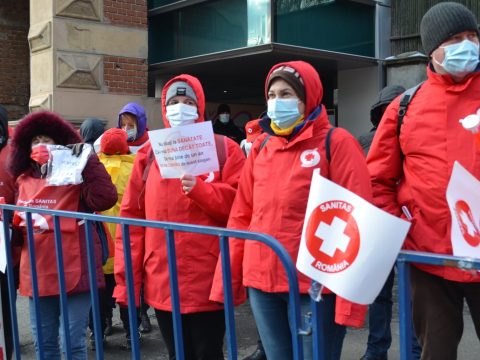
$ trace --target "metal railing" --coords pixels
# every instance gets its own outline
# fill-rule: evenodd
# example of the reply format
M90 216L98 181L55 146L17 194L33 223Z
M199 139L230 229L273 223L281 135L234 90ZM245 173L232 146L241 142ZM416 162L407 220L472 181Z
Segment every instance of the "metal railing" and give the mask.
M410 251L401 251L397 259L398 281L399 307L400 341L400 360L411 360L412 348L412 313L410 297L410 286L409 282L410 276L410 263L434 265L460 268L460 269L476 271L480 270L480 259L475 259L422 252Z
M97 289L95 256L92 229L95 221L120 224L122 228L122 239L124 252L126 281L128 296L128 309L131 335L132 359L140 359L139 339L136 335L137 323L137 313L135 301L130 242L130 226L146 227L164 230L166 234L168 265L170 276L170 285L175 348L177 359L184 360L184 355L180 303L180 297L176 261L175 232L185 232L211 235L219 237L222 263L227 347L229 360L237 360L237 345L234 316L234 303L232 293L229 247L229 238L233 237L238 239L259 241L268 246L277 254L285 269L289 283L289 300L293 306L289 306L291 323L293 356L295 360L303 360L302 336L312 336L313 358L323 360L323 337L319 334L320 320L319 304L312 301L312 313L307 328L304 328L300 308L300 298L298 287L297 271L289 255L280 243L271 236L264 234L213 227L105 216L93 214L50 210L1 204L2 216L6 224L12 219L13 211L22 211L26 213L28 251L31 268L33 308L36 313L37 343L42 344L41 323L41 315L39 311L39 293L35 262L35 250L33 238L32 212L52 216L57 265L60 303L64 329L68 329L67 299L63 266L63 255L60 225L60 218L73 218L84 222L90 289ZM459 257L407 251L401 251L397 259L399 304L400 340L400 354L401 360L411 359L412 340L411 311L409 277L410 263L414 263L456 267L467 270L480 270L480 260ZM10 246L6 246L8 287L15 359L21 360L17 317L15 301L16 297L12 261L12 252ZM91 298L96 349L96 359L100 360L104 358L102 335L99 312L100 308L97 291L90 291ZM64 331L64 349L66 359L72 359L69 331ZM8 245L10 239L9 226L4 226L4 236ZM39 355L43 359L43 349L39 345Z
M128 309L131 335L132 359L140 359L140 350L138 336L136 336L137 320L130 243L130 226L146 227L164 230L166 234L168 265L170 276L170 285L176 357L180 360L184 359L182 328L180 309L180 297L176 263L175 232L186 232L219 236L221 253L224 291L224 302L228 359L237 360L237 349L231 279L229 248L229 237L234 237L239 239L259 241L268 246L275 252L281 261L287 274L290 289L289 294L291 323L293 354L295 360L303 360L303 352L301 336L309 332L302 328L297 273L294 265L289 255L280 243L270 236L265 234L211 227L116 217L109 217L95 214L50 210L9 205L0 205L5 224L12 218L13 210L26 212L27 240L31 270L33 301L33 306L36 313L37 339L38 344L42 344L41 323L38 300L39 294L35 261L35 250L33 238L32 213L36 213L53 216L54 235L62 318L64 328L68 330L67 299L63 269L63 261L60 218L72 218L85 222L86 243L90 289L97 289L95 256L92 229L93 221L121 224L125 264L125 272L128 295ZM21 359L15 301L16 288L14 284L11 249L6 245L7 270L15 359ZM96 349L96 359L103 359L103 347L101 326L99 316L99 301L97 291L90 291ZM72 359L69 331L65 331L65 358ZM5 226L4 236L8 244L10 240L9 228ZM44 359L43 349L39 346L39 356Z

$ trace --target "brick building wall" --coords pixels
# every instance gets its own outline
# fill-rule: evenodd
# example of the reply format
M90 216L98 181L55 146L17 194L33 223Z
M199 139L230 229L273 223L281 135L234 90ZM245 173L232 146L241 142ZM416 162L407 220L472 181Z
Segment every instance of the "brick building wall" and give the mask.
M147 0L104 0L104 13L105 21L109 22L114 25L130 26L134 27L145 28L147 27Z
M28 41L29 17L29 0L2 0L0 3L0 38L1 42L0 61L0 102L8 111L10 120L16 120L20 118L28 112L28 105L30 93L29 49Z
M104 84L110 93L117 94L140 95L147 96L147 77L148 67L146 59L139 59L135 58L104 56ZM147 29L147 0L104 0L104 21L114 25L137 28Z
M139 59L123 57L104 56L104 84L108 89L110 93L119 94L142 95L147 95L147 75L148 67L145 59Z

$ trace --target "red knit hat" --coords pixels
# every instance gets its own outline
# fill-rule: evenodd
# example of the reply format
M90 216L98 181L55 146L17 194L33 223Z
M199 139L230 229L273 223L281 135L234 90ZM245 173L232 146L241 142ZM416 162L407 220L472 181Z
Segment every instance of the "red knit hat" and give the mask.
M262 119L256 119L250 121L246 123L245 127L246 137L247 142L248 142L252 143L256 138L258 136L263 132L263 130L258 122Z
M124 130L117 128L111 128L104 133L101 138L100 143L100 152L104 153L108 155L113 155L117 154L121 155L130 153L129 147L127 141L127 134Z

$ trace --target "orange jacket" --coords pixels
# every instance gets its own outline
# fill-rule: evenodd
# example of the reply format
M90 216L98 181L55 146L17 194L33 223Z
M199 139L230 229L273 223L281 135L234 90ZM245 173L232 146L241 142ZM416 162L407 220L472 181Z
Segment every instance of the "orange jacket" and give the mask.
M311 66L303 62L289 62L288 65L298 71L305 83L307 119L321 107L320 114L308 121L301 131L290 140L279 136L271 136L262 149L258 151L267 133L260 135L256 141L246 162L228 224L229 228L267 233L277 239L284 247L295 263L297 257L313 171L319 167L321 175L358 194L369 201L372 196L369 177L363 153L358 143L348 132L339 128L333 132L331 142L331 162L326 161L325 138L330 126L325 108L321 104L323 89L317 73ZM232 275L235 304L245 301L245 292L243 286L256 288L266 292L289 292L287 277L279 259L271 249L259 242L231 240ZM367 307L351 303L338 297L336 311L336 321L342 325L362 326ZM211 299L218 301L223 301L220 263L217 268ZM301 293L306 294L311 284L311 280L298 272ZM319 161L311 161L306 152L313 150L319 155Z
M227 156L222 171L213 173L214 176L198 176L196 186L188 193L184 193L179 179L162 179L156 160L151 161L146 181L142 180L145 170L148 165L151 146L148 142L137 154L130 180L125 192L120 211L120 216L162 221L225 227L236 192L238 181L245 159L240 147L232 140L224 138ZM215 236L177 232L175 236L181 312L186 313L218 310L222 307L208 299L216 264L219 254L219 239ZM138 304L140 286L143 281L145 302L157 309L171 311L171 303L165 231L132 227L131 234L132 257L136 300ZM117 285L113 295L119 303L127 303L123 248L120 231L117 231L114 268ZM205 100L203 90L199 81L194 77L187 75L180 75L170 81L165 85L162 97L162 105L163 119L166 119L165 112L165 93L173 81L186 81L193 89L197 97L198 112L200 116L197 122L204 121ZM165 120L165 127L169 127L169 122Z
M450 76L437 74L427 67L428 79L419 89L410 103L398 137L397 131L399 98L393 101L384 114L372 144L367 160L373 186L374 204L397 216L405 217L401 210L401 206L406 206L413 217L409 234L404 245L404 249L452 255L451 234L451 216L446 199L446 190L451 174L454 161L458 162L476 177L480 179L480 152L476 147L471 133L463 128L459 120L470 114L474 114L480 107L480 71L470 75L461 83L454 83ZM471 282L480 282L480 276L469 272L453 268L445 267L415 265L423 270L449 280Z

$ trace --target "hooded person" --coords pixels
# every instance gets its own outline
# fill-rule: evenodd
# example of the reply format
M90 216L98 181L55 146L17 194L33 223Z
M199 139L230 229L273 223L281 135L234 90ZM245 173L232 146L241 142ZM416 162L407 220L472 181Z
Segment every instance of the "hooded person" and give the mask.
M398 111L402 109L399 97L387 107L372 144L367 159L374 195L373 204L394 215L410 221L412 225L402 247L406 250L434 253L440 256L453 255L452 234L456 222L446 196L455 164L459 164L476 179L480 178L480 151L474 135L462 126L459 120L471 117L478 117L480 102L479 32L477 19L472 11L458 2L440 2L427 10L420 23L420 34L425 53L430 59L426 69L427 78L411 98L400 129L398 125ZM468 304L477 335L480 339L480 277L478 272L455 267L413 263L410 267L410 279L413 323L418 340L422 348L421 359L456 359L464 327L464 304ZM472 203L477 201L472 193Z
M387 107L396 97L405 92L405 87L398 85L385 86L379 93L377 101L372 106L370 112L370 120L373 126L373 128L367 133L359 136L358 140L363 150L365 155L367 155L376 130L385 111Z
M102 212L102 215L111 216L119 216L120 208L124 192L131 174L135 158L135 154L131 154L127 141L127 132L118 128L111 128L104 132L100 139L98 154L99 161L104 165L107 172L109 174L118 194L118 199L114 206L109 209ZM114 241L117 229L117 224L113 223L104 223L108 242L109 256L103 267L105 282L105 288L99 291L100 309L100 317L101 323L104 327L104 335L110 335L112 331L113 308L115 308L115 300L112 296L115 285L114 272L114 254L115 248ZM127 334L127 341L123 345L124 349L130 346L129 336L129 322L124 320L128 315L128 308L120 309L121 318ZM90 345L93 350L96 346L95 341L93 322L91 317L89 326L92 333L90 337Z
M124 130L127 134L128 143L131 153L136 154L141 147L148 141L148 136L147 119L145 109L137 103L131 102L123 106L118 115L117 128ZM101 136L95 140L93 145L96 152L98 152L100 148Z
M231 112L230 107L226 104L220 104L217 109L217 113L216 120L213 125L213 129L214 133L226 136L230 138L239 144L245 136L241 130L235 125L231 118Z
M7 167L7 160L11 151L10 142L10 133L11 131L8 125L8 115L6 109L0 105L0 164L2 164L2 168L0 172L0 196L5 198L4 199L7 204L13 204L14 202L15 189L14 188L14 180L11 175Z
M9 138L8 115L6 109L0 105L0 162L1 166L0 173L0 197L2 197L7 204L15 204L15 191L14 180L7 168L7 160L11 151L11 147L9 143ZM1 295L1 302L3 317L5 343L6 357L8 360L12 358L13 340L10 315L10 303L8 293L8 282L7 275L2 272L0 274Z
M97 118L86 118L82 123L79 130L81 137L83 138L84 142L89 144L93 146L96 140L100 138L100 137L105 131L105 123L101 120ZM98 153L98 148L94 150Z
M319 75L311 65L302 61L292 61L274 65L266 77L265 96L268 108L267 115L259 123L265 133L258 136L245 163L236 198L229 217L227 228L265 233L277 239L295 262L298 254L313 171L319 169L321 175L359 195L367 200L371 199L370 181L363 154L358 142L345 129L337 128L331 135L330 151L331 159L327 160L325 146L327 134L331 128L325 107L321 103L323 90ZM289 287L285 271L274 251L260 242L230 239L230 252L233 296L236 305L245 301L247 288L250 302L259 333L268 359L293 359L292 338L288 317L289 299L288 295ZM324 319L319 333L324 334L325 359L340 359L341 351L346 325L358 327L363 325L367 307L352 303L337 296L324 287L320 306ZM310 312L310 297L308 293L312 280L298 272L302 314ZM210 299L216 301L223 302L223 292L221 262L218 262ZM305 360L312 358L312 337L304 337L303 342ZM306 159L305 152L311 155Z
M82 172L83 183L75 185L48 186L46 182L45 165L49 159L48 144L71 145L73 155L79 154L83 148L82 140L72 125L53 112L42 111L30 114L20 121L15 130L11 144L12 152L9 161L9 168L16 181L18 192L17 206L25 206L32 204L53 210L63 210L77 212L103 211L113 206L117 199L117 194L109 176L95 154L90 155ZM36 322L36 314L34 306L29 252L27 240L23 244L20 265L20 279L19 294L29 297L30 317L36 352L39 359L39 347L43 349L44 358L59 359L62 352L59 345L60 313L60 301L57 268L55 258L55 249L53 220L51 215L33 216L35 255L39 297L38 302L42 319L41 323L42 343L38 342ZM87 359L86 334L90 304L90 289L88 276L86 242L84 225L80 225L76 219L61 218L60 224L63 252L65 286L67 294L72 359ZM101 243L95 231L93 237L96 260L96 275L98 287L103 287L102 258ZM14 212L14 227L26 232L25 216L23 212ZM63 347L63 332L60 332L62 346Z
M253 144L256 139L263 131L259 123L261 119L255 119L247 122L245 126L246 138L241 141L240 146L244 152L247 157L249 153Z
M120 111L118 115L118 120L117 127L127 132L127 141L130 148L130 152L134 154L148 141L147 122L146 114L144 108L138 104L133 102L125 105Z
M224 136L216 136L217 154L220 165L220 171L198 176L186 174L179 179L163 178L149 142L139 151L121 205L120 216L153 220L222 227L226 225L231 206L235 197L238 181L244 162L244 156L238 144ZM223 359L223 338L225 330L223 307L208 299L213 276L219 253L218 237L209 235L178 232L175 236L179 290L185 353L185 359ZM139 303L139 292L143 282L145 302L154 308L157 320L171 359L175 358L172 318L172 309L167 262L167 248L164 230L149 228L132 228L130 236L136 302ZM175 77L166 83L163 89L161 102L163 119L166 128L179 127L204 121L205 98L201 83L195 77L184 74ZM120 304L127 304L127 292L122 241L117 237L115 255L115 277L117 284L113 295Z

